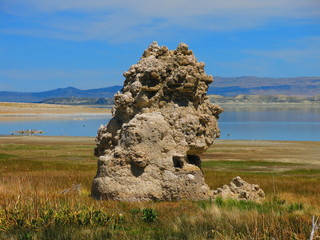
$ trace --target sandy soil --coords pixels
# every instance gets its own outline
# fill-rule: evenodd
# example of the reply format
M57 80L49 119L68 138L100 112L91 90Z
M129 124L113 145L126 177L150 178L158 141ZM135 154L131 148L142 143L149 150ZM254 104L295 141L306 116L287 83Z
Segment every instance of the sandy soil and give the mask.
M61 116L80 115L102 115L111 114L111 109L107 108L97 108L82 106L58 105L53 104L31 103L18 103L4 102L0 102L0 120L7 121L11 118L22 117L26 116L31 117L47 117L61 115Z
M91 114L96 115L102 114L111 113L111 109L103 108L97 108L81 106L59 105L50 104L28 103L18 103L4 102L0 102L0 116L17 115L53 115L55 114L70 115Z
M57 145L64 144L77 145L86 144L90 145L91 144L95 145L95 138L93 137L83 137L61 136L39 136L11 135L7 135L1 136L0 134L0 147L2 143L3 144L15 144L20 145L18 144L35 145L41 144L44 145Z

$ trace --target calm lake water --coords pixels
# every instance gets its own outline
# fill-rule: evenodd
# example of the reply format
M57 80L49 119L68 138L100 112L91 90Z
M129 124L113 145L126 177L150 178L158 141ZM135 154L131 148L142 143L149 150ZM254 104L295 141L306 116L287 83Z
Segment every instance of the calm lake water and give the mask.
M224 106L225 112L220 115L219 124L221 132L221 139L250 140L286 140L309 141L320 141L320 106L298 106L282 107L276 106L242 107L234 106ZM104 116L93 116L51 117L36 118L32 117L18 117L2 118L0 122L0 134L8 135L13 131L31 129L43 130L47 136L96 136L97 130L101 124L106 124L109 120L111 116L108 115Z
M243 107L225 106L225 112L221 114L221 118L219 120L219 124L221 132L221 139L252 140L280 140L313 141L320 141L320 106L299 106L281 107L277 106L253 107Z

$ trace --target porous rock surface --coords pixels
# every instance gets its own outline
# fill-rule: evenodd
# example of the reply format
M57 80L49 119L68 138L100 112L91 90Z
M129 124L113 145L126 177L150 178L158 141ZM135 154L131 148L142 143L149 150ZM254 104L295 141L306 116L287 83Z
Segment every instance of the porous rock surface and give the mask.
M204 63L197 61L193 53L186 44L180 43L176 50L171 50L154 42L144 52L142 58L137 64L132 65L128 71L124 73L125 81L122 91L115 94L114 99L113 117L107 125L99 127L95 155L99 157L97 173L92 184L92 196L99 199L108 199L126 201L201 199L208 199L212 197L213 193L205 182L201 167L200 154L207 150L220 133L217 122L218 116L222 111L221 107L211 104L206 94L209 84L213 81L213 77L206 74L204 70Z
M224 185L224 186L213 191L213 198L220 197L224 199L229 198L231 198L239 200L247 200L252 201L259 202L265 198L265 194L263 190L259 187L259 185L254 184L250 184L243 180L241 177L237 176L236 178L232 179L232 180L229 185Z

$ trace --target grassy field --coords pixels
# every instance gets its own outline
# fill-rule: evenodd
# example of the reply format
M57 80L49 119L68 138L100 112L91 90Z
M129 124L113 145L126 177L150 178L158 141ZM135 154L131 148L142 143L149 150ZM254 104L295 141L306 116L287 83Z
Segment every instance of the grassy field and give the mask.
M320 142L233 141L219 140L202 156L205 178L210 187L214 189L230 182L233 177L240 176L248 182L259 184L266 193L267 199L260 204L249 202L239 202L232 200L165 202L129 203L93 200L90 196L90 185L96 171L96 159L93 155L94 138L73 137L11 136L1 136L0 144L0 239L191 239L306 239L310 236L312 216L320 216ZM320 238L320 234L316 233L314 240Z

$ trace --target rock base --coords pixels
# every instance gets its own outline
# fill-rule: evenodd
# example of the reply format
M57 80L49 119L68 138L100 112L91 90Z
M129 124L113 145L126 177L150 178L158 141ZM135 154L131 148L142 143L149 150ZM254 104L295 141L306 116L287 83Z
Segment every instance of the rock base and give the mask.
M230 198L238 200L254 201L259 202L265 198L265 194L263 190L259 187L259 185L254 184L250 184L244 181L241 177L238 176L232 180L229 185L224 185L224 186L213 191L213 198L221 197L222 199Z

